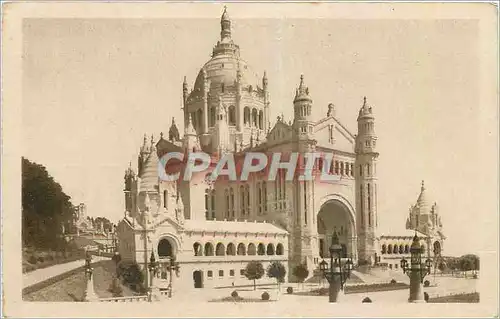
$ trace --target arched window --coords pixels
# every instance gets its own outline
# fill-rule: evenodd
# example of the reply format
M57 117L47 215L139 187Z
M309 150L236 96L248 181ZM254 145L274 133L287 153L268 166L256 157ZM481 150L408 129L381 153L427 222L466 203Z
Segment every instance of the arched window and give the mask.
M398 245L394 245L393 248L393 253L396 254L398 253Z
M211 127L215 126L216 118L216 111L215 107L211 107L210 110L210 115L209 119L210 121L210 125Z
M274 245L270 243L270 244L267 245L267 247L266 254L269 255L274 255L275 253Z
M243 243L239 243L241 244L238 244L237 251L237 255L242 256L246 255L246 248L244 244Z
M263 116L263 112L261 109L259 112L258 121L258 125L259 129L261 129L262 131L263 127L263 123L264 119Z
M225 211L225 218L228 219L229 217L230 205L230 201L228 189L226 189L224 193L225 195L226 204Z
M409 245L407 245L409 244L405 245L404 251L406 254L409 253Z
M236 125L236 121L235 106L233 105L232 104L229 108L229 116L228 121L229 119L229 125L233 126Z
M426 246L422 244L421 247L421 253L424 254L426 253Z
M241 185L240 188L240 212L241 216L245 216L245 191L243 185Z
M159 257L173 257L173 248L171 242L167 239L163 238L165 239L161 239L158 244L158 253Z
M197 127L195 127L198 132L201 132L203 128L203 112L200 108L197 112L197 118L198 120Z
M384 254L386 254L387 250L387 246L384 244L383 243L381 253Z
M256 248L254 244L252 243L251 242L248 246L248 255L256 255Z
M230 216L233 220L235 217L235 201L233 188L230 188Z
M193 244L194 256L200 256L204 255L202 253L202 245L200 243L196 242Z
M284 248L282 244L280 243L279 243L276 248L276 255L283 255L284 253Z
M249 107L245 107L244 110L244 124L249 126L250 124L250 111Z
M229 243L226 249L226 255L234 256L236 254L235 247L233 243Z
M246 206L245 210L247 215L251 214L250 213L250 191L248 183L245 187L245 192L246 192L245 196L246 202Z
M387 254L392 254L392 245L390 244L388 245Z
M224 256L225 254L225 247L222 243L218 243L216 246L215 255L218 256Z
M252 126L257 127L257 109L253 108L255 109L252 109Z
M265 247L263 243L261 243L258 245L258 249L257 251L258 255L265 255Z
M404 253L404 246L401 244L399 247L399 253L402 254Z
M210 243L206 243L204 249L204 255L207 256L213 256L214 254L214 249L212 244Z
M263 203L263 209L266 214L267 212L267 186L265 181L262 182L263 198L264 202Z

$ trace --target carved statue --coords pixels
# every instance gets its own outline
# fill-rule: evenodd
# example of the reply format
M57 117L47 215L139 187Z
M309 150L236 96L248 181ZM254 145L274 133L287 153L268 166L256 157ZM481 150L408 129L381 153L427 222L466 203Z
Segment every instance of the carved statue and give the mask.
M331 102L328 106L327 118L328 117L329 117L333 115L334 107L334 106Z

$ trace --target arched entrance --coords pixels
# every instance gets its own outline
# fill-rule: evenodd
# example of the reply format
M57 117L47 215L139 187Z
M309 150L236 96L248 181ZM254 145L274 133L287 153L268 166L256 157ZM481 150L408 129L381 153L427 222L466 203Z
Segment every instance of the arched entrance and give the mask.
M433 250L434 256L440 256L441 254L441 245L439 241L435 241L433 245Z
M173 246L170 240L166 238L164 238L159 241L157 250L159 258L175 257L174 256L174 251Z
M329 257L329 246L330 248L333 233L336 232L342 247L342 257L353 257L356 255L355 238L356 234L354 221L351 213L346 205L340 201L335 199L331 199L324 203L319 210L317 217L317 229L319 240L318 244L319 254L320 258L325 258Z
M203 272L199 270L195 271L193 273L194 288L203 288Z

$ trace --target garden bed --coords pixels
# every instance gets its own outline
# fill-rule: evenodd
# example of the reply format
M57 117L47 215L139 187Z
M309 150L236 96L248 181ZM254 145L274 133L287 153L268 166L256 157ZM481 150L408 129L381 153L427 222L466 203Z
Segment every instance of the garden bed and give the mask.
M442 296L431 298L430 298L428 302L431 303L479 303L480 299L480 296L478 292L473 292L475 293L467 293L455 294L446 296Z
M230 297L226 297L217 299L213 299L208 302L225 302L244 303L252 303L265 302L263 303L270 302L274 302L274 300L263 300L260 298L245 298L238 296L239 297L234 297L228 296Z
M376 292L387 291L408 289L410 285L403 283L380 283L376 284L368 284L351 286L347 286L343 289L345 294L363 293ZM298 292L293 294L301 295L310 296L328 296L329 292L329 288L323 287L324 288L319 288L308 291Z

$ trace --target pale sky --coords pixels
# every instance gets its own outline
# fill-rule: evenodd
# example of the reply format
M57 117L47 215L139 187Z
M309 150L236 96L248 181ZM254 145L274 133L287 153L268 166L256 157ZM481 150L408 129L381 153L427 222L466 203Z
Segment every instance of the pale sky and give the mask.
M490 237L480 233L496 205L477 205L497 200L482 191L486 181L491 186L491 179L484 161L484 148L479 86L478 29L477 20L362 20L314 19L239 19L236 4L227 9L233 21L233 40L241 47L241 55L259 77L267 70L271 97L271 120L283 112L287 121L292 117L294 92L303 73L314 102L313 108L318 119L326 115L328 102L336 105L338 118L352 133L356 134L356 118L364 96L375 111L379 158L378 214L380 233L397 233L404 228L410 204L414 204L420 191L421 180L425 180L429 199L438 203L447 239L444 248L447 255L474 252ZM212 48L219 38L221 8L212 7L213 19L33 19L24 21L23 108L23 154L29 159L45 166L75 203L86 202L90 216L105 216L115 222L124 215L123 174L130 160L135 165L144 133L158 137L161 131L167 134L173 115L181 123L182 78L187 76L190 89L199 70L210 57Z

